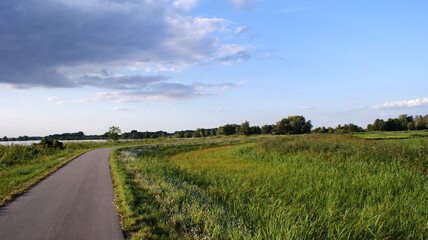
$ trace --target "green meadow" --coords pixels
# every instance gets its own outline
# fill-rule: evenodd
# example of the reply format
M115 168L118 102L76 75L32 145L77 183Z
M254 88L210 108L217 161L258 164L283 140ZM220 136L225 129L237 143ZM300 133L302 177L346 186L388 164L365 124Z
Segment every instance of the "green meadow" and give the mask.
M313 134L311 135L283 136L267 139L247 139L242 142L198 142L164 145L153 145L114 150L111 157L112 174L115 182L116 200L123 228L129 239L426 239L428 235L428 175L427 145L424 141L410 142L368 140L347 135Z
M369 132L355 133L352 135L370 140L381 140L385 141L390 140L407 140L403 142L420 142L421 140L425 142L426 143L428 143L428 131L426 130L415 130L411 131L401 131L381 132L383 131L375 132Z

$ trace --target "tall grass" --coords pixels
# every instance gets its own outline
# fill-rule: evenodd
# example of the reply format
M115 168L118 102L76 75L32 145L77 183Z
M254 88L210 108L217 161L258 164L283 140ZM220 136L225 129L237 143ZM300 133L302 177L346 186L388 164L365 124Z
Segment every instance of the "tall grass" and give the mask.
M426 170L426 144L415 145L366 141L346 136L301 136L285 137L248 144L210 148L205 147L195 150L172 147L163 150L137 149L122 152L117 157L116 168L120 169L127 182L117 182L117 186L128 190L121 203L132 211L123 213L122 222L129 221L133 224L126 224L135 239L139 239L141 231L147 231L150 222L140 223L136 219L147 214L164 225L163 235L150 232L154 236L173 236L167 234L173 232L177 238L240 239L426 239L428 229L428 187ZM195 216L200 216L197 221L200 225L193 225L192 220L180 222L179 227L171 223L181 219L191 219ZM188 231L193 226L199 226L197 235L189 235ZM185 206L201 210L203 214L185 210ZM201 228L207 222L214 222L213 228ZM239 223L240 228L227 222Z

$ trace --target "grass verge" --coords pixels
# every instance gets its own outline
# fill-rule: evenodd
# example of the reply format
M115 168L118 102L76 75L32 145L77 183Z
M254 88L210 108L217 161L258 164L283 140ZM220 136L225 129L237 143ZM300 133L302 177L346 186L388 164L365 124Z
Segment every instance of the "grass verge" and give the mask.
M121 215L122 224L130 239L426 239L428 231L428 206L427 158L427 147L424 143L416 144L384 143L337 135L292 136L229 146L220 145L200 146L174 146L159 148L134 148L115 151L111 161L114 174L118 208Z

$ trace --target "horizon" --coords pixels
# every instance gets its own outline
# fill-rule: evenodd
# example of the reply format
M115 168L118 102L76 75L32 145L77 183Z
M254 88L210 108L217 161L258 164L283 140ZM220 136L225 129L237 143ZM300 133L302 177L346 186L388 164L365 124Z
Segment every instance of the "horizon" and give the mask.
M313 127L332 127L352 123L364 128L376 119L397 118L400 114L423 115L428 114L428 55L428 28L426 28L428 3L424 1L404 2L400 1L360 2L252 0L165 0L159 1L137 0L91 0L81 1L59 0L24 0L1 3L0 14L0 55L0 96L1 102L0 137L41 136L82 131L88 135L102 135L111 126L119 126L124 133L133 130L144 132L165 131L169 133L200 128L216 128L220 126L247 121L253 126L273 124L288 116L301 115L312 121Z

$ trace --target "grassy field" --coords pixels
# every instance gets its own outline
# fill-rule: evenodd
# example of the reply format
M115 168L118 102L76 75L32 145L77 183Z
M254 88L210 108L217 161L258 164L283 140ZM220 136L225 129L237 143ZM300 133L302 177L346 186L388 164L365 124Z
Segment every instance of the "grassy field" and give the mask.
M66 143L64 149L52 148L48 148L38 145L24 146L20 145L4 146L0 146L0 208L14 197L24 192L30 187L45 177L52 173L57 169L84 152L88 150L105 147L133 145L137 145L178 140L155 139L157 140L150 140L126 142L93 142L71 143Z
M426 143L428 143L428 131L426 130L416 130L412 131L405 131L383 132L372 132L356 133L352 135L370 140L381 140L385 141L390 140L406 140L403 142L420 142L421 140L425 142Z
M218 142L138 147L113 151L111 159L112 171L115 182L116 200L123 228L131 239L426 239L428 235L428 175L427 145L423 142L414 142L407 144L395 141L391 142L369 141L351 136L331 135L306 135L282 137L234 144Z

